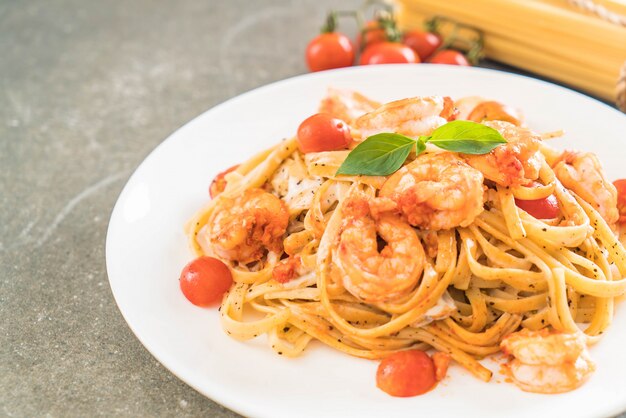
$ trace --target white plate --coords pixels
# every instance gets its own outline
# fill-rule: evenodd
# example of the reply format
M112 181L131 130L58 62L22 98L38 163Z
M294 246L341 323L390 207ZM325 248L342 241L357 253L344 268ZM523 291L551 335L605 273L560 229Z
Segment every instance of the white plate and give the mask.
M503 381L495 363L485 362L496 374L492 383L482 383L457 366L452 366L448 378L435 391L413 398L392 398L375 387L376 362L353 358L315 343L297 360L277 356L262 338L241 344L223 334L216 309L199 309L188 302L178 288L178 276L183 266L192 258L182 226L208 199L207 188L212 178L223 169L249 158L253 153L294 134L300 121L314 113L328 86L351 88L382 101L418 95L485 96L523 109L529 125L539 131L566 129L568 138L554 141L563 146L595 151L599 155L610 178L626 177L625 115L593 99L555 85L520 76L484 69L427 65L395 65L362 67L306 75L274 83L234 98L210 110L183 126L153 151L132 176L120 196L111 217L106 244L107 269L112 290L122 314L141 342L164 366L201 393L243 415L271 417L346 416L452 416L513 417L549 415L575 417L606 416L626 410L626 309L619 306L613 325L591 352L598 369L581 389L561 395L528 394Z

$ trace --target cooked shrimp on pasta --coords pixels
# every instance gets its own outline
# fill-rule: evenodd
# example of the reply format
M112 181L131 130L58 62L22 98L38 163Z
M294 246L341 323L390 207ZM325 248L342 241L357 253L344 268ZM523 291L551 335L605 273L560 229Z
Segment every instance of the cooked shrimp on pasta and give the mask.
M281 356L299 356L310 344L321 343L358 358L383 360L377 374L377 386L396 397L425 393L444 377L451 360L485 382L494 374L480 360L500 351L509 359L504 371L521 390L542 393L558 393L579 388L596 369L589 350L611 324L615 302L626 293L626 253L619 237L625 199L609 181L598 158L590 152L556 150L545 141L554 134L541 135L525 124L521 112L496 101L476 96L458 99L436 96L410 97L383 104L349 90L331 89L320 105L320 116L305 119L297 136L280 142L219 175L211 186L211 198L185 227L197 260L210 260L211 266L189 280L206 279L208 288L215 273L230 289L221 297L220 320L227 334L242 341L265 335L272 349Z

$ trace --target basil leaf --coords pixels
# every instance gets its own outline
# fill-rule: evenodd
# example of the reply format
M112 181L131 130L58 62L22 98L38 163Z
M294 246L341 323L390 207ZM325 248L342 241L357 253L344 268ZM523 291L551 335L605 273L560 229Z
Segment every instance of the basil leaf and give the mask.
M380 133L369 137L350 152L338 170L336 174L382 176L390 175L399 169L403 164L415 145L417 155L422 153L426 147L425 143L430 142L440 148L450 151L468 154L486 154L498 146L507 142L497 130L484 125L469 121L453 121L439 127L430 136L422 136L417 141L403 135L395 133Z
M426 148L422 141L416 141L406 136L394 133L380 133L369 137L351 151L338 170L336 174L356 175L382 176L391 174L398 170L405 161L413 147L417 144L417 152L420 153Z
M475 122L458 120L450 122L434 130L427 140L440 148L450 151L468 154L486 154L498 146L507 142L503 136L496 130L485 125Z

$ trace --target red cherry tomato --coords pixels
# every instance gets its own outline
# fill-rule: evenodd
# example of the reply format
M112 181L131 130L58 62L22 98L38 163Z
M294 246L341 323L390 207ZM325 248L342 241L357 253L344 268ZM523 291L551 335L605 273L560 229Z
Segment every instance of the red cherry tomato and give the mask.
M429 60L428 62L438 64L444 64L466 66L470 66L469 62L465 56L461 52L453 50L445 49L435 53Z
M353 45L348 37L338 32L321 33L309 43L306 49L306 59L308 67L312 71L319 71L350 66L354 63L355 54Z
M338 150L348 148L352 140L350 129L346 123L340 119L334 118L329 114L325 113L319 113L311 116L303 121L300 125L297 132L297 138L300 150L304 153L315 152Z
M240 165L235 165L220 173L214 178L209 187L209 194L212 199L216 197L219 194L223 192L228 182L225 179L225 175L237 169Z
M441 45L442 41L438 35L431 32L426 32L418 30L406 32L403 38L403 43L413 49L418 55L423 62L434 53L437 48Z
M368 46L376 43L383 42L388 40L387 35L385 31L380 25L378 21L373 20L367 22L364 27L363 31L357 36L357 44L362 49Z
M380 364L377 371L377 385L380 389L393 396L400 397L406 397L419 395L424 393L431 389L436 383L435 372L435 368L432 360L425 352L418 350L399 351L384 359Z
M212 257L202 256L188 263L183 269L180 276L180 287L183 293L188 300L195 305L200 306L207 306L219 303L225 292L229 290L233 282L232 274L227 266L221 261Z
M551 219L557 217L560 212L558 201L554 195L551 195L545 198L534 200L527 200L515 199L516 205L520 208L524 210L532 216L538 219Z
M620 215L619 222L622 223L626 222L626 179L618 179L613 182L613 184L616 188L617 192L617 207L619 211Z
M380 42L369 46L362 53L360 60L361 65L383 64L392 63L420 63L420 58L412 49L405 45L393 42Z

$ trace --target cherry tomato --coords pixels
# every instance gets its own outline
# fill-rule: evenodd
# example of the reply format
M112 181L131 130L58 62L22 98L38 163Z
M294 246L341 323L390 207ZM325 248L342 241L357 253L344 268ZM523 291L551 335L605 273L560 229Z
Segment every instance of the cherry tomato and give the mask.
M444 64L466 66L470 66L469 62L465 56L461 52L453 50L445 49L437 52L428 60L428 62L438 64Z
M393 396L400 397L406 397L419 395L424 393L431 389L436 383L434 365L432 360L425 352L418 350L407 350L398 352L384 359L380 364L377 371L377 385L380 389Z
M209 194L212 199L216 197L219 194L223 192L228 182L225 179L225 175L237 169L240 165L235 165L220 173L214 178L209 187Z
M232 274L227 266L221 261L212 257L202 256L188 263L183 269L180 276L180 287L183 293L188 300L195 305L200 306L207 306L219 303L225 292L229 290L233 282Z
M613 182L613 184L616 188L617 192L617 207L619 211L620 215L619 222L622 223L626 222L626 179L618 179Z
M355 54L353 45L348 37L338 32L329 32L320 34L309 43L306 49L306 59L308 67L312 71L319 71L350 66L354 63Z
M362 53L360 60L361 65L383 64L392 63L420 63L420 58L412 49L405 45L393 42L380 42L369 46Z
M558 201L554 195L551 195L545 198L534 200L527 200L515 199L516 205L520 208L524 210L532 216L538 219L551 219L557 217L560 212Z
M338 150L348 148L352 140L350 129L346 123L340 119L334 118L329 114L325 113L319 113L311 116L303 121L300 125L297 132L297 138L300 150L304 153L315 152Z
M413 49L418 55L423 62L434 53L437 48L442 44L442 40L438 35L431 32L426 32L418 30L413 30L404 34L403 43Z
M383 42L388 40L387 35L385 31L380 25L378 21L373 20L367 22L364 27L363 31L357 36L357 45L363 49L368 46L376 43Z

